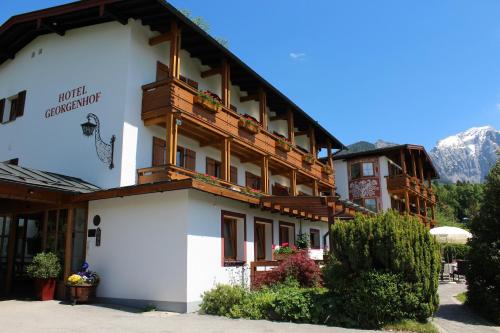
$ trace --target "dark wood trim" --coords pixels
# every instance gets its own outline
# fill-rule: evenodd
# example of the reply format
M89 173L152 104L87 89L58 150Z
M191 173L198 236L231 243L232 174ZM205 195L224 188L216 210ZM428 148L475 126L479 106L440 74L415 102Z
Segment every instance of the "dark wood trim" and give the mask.
M258 223L261 224L270 224L271 226L271 245L275 244L274 243L274 220L265 218L258 217L254 217L254 261L258 261L257 256L257 252L256 233L256 226ZM266 249L264 245L264 252L266 252Z
M246 262L247 258L246 247L247 249L247 231L246 218L246 214L239 213L225 210L221 210L221 221L220 219L221 227L221 264L224 268L224 266L235 266L235 263L230 263L227 265L224 254L224 217L232 217L236 218L243 219L244 235L244 241L243 260L241 261L236 260L237 266L238 266L240 262L242 266ZM238 243L235 248L238 249Z
M321 249L321 233L320 229L314 228L310 228L309 230L309 234L316 233L318 234L319 245L317 247L313 247L312 241L310 245L311 247L311 249Z
M279 222L279 236L279 245L281 246L282 242L283 243L281 239L281 234L280 230L281 226L287 227L290 228L290 227L293 228L293 240L295 244L296 238L296 230L295 223L280 221Z

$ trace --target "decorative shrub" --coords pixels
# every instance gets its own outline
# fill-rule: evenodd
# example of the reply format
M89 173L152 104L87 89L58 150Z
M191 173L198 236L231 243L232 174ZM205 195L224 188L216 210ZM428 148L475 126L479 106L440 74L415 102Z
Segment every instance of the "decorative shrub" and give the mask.
M56 254L47 252L47 253L43 252L36 255L33 259L32 263L28 265L27 269L27 273L31 278L42 279L54 279L58 277L61 272L61 267L59 259Z
M203 300L200 307L202 312L209 314L232 317L231 310L234 305L242 304L243 300L248 296L248 291L240 286L222 285L218 285L213 289L206 292L202 295Z
M306 233L302 233L298 235L296 240L295 243L298 249L308 249L310 246L310 235Z
M86 262L84 262L80 271L68 277L67 283L71 286L93 286L98 285L100 281L100 277L96 272L89 270L89 264Z
M256 288L260 288L264 286L271 286L282 283L291 278L297 281L301 287L316 287L321 285L322 281L321 270L309 256L306 250L301 250L281 262L280 265L271 271L263 272L255 277L253 287Z
M466 303L475 311L481 315L500 324L500 159L496 164L491 170L487 178L484 195L484 199L478 216L472 220L471 227L472 239L468 242L471 248L469 254L470 266L467 272L468 290Z
M292 254L296 252L297 251L297 247L293 246L290 246L289 243L283 243L281 246L277 247L274 245L273 244L273 249L275 254Z
M441 257L438 245L427 229L417 220L408 216L402 216L394 212L371 216L357 216L353 221L338 221L332 226L331 233L335 241L332 245L332 255L324 271L324 283L330 290L330 296L334 298L331 303L336 306L331 310L336 311L333 321L345 325L368 328L379 327L388 322L413 318L424 321L436 311L439 303L437 291ZM394 310L391 299L397 304L399 311Z
M470 246L463 244L444 244L441 249L442 255L442 257L446 262L451 263L454 259L457 260L465 260L470 250Z

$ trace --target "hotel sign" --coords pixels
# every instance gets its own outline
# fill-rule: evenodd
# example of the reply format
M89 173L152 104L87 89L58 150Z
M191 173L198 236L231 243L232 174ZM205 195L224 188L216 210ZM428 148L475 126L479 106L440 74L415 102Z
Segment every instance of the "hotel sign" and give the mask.
M58 95L58 105L48 108L45 112L45 118L50 118L58 115L94 104L99 102L102 94L100 91L89 94L87 90L87 86L85 85L63 92Z

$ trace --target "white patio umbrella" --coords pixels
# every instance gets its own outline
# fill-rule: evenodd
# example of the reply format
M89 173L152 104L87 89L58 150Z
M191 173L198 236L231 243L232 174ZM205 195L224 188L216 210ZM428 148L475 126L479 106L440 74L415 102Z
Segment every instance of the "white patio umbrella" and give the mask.
M431 229L430 232L432 235L436 236L437 241L441 243L449 243L462 244L466 244L468 239L472 238L472 234L466 230L460 228L454 227L450 227L447 226L443 227L439 227Z

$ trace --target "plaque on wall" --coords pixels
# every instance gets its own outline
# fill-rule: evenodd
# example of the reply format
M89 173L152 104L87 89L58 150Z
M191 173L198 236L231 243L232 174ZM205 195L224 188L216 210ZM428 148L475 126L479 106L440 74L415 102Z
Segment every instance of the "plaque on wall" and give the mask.
M98 247L101 245L101 230L102 229L98 228L96 230L96 240L95 244L97 248Z
M96 229L90 229L89 228L87 237L92 238L92 237L96 237Z

